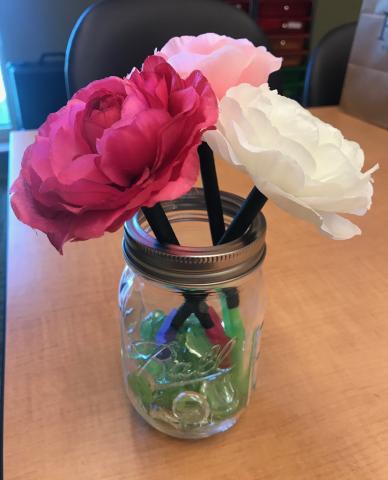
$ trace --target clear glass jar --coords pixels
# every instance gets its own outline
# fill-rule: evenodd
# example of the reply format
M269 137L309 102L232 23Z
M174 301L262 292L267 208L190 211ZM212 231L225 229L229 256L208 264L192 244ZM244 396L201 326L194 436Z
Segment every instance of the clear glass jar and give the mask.
M125 226L123 249L127 264L121 278L119 288L119 305L121 314L122 362L125 385L129 399L140 415L150 424L160 431L179 438L202 438L226 430L235 424L248 402L251 390L255 386L256 370L263 320L264 301L262 270L261 266L265 255L265 219L260 213L252 225L240 239L221 246L200 246L211 244L205 203L201 189L195 189L175 202L164 202L163 206L182 246L163 247L152 237L148 223L140 212ZM241 198L228 193L221 193L226 223L230 221L242 202Z

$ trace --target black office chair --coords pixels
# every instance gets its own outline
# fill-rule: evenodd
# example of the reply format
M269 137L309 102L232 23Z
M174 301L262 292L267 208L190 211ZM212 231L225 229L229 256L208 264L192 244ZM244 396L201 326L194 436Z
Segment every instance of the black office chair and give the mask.
M316 106L335 105L339 104L345 75L357 24L356 22L343 25L332 30L323 37L313 52L309 60L304 88L303 103L306 106Z
M237 38L246 37L256 45L267 45L267 40L255 22L245 13L219 0L103 0L88 8L81 16L74 27L69 40L66 55L65 69L68 95L70 96L76 91L90 82L110 75L125 76L134 66L140 67L146 57L154 52L155 48L160 49L171 37L185 35L198 35L203 33L212 32ZM279 88L279 77L274 73L271 77L271 87Z

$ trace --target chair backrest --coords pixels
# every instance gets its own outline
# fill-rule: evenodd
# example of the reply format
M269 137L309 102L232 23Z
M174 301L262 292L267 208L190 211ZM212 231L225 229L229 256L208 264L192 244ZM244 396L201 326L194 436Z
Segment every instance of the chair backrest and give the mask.
M323 37L313 52L309 60L307 69L303 100L304 106L316 106L335 105L339 104L345 75L357 24L356 22L343 25L332 30Z
M102 78L109 75L125 76L134 66L140 67L146 57L154 52L155 48L161 48L172 36L195 35L210 32L226 35L237 38L246 37L256 45L267 45L266 38L256 23L244 12L219 0L103 0L88 8L79 19L73 30L67 47L65 68L68 94L69 96L93 80ZM275 75L273 87L278 87Z

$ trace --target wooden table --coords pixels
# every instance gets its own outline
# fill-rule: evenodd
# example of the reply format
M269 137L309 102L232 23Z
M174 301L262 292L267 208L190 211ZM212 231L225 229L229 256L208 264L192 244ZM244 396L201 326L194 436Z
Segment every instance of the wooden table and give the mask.
M367 216L357 219L364 235L350 241L338 242L324 238L311 226L290 217L270 204L265 207L268 224L268 251L266 273L270 300L268 306L257 390L246 413L231 431L207 440L186 442L169 438L149 428L129 407L123 389L119 356L119 329L116 304L116 289L123 262L120 245L121 232L88 242L66 245L63 258L52 248L46 238L27 228L10 215L8 263L8 318L5 399L5 480L146 480L184 479L261 480L388 480L388 172L386 165L388 135L386 131L347 116L335 108L317 109L316 114L342 129L346 137L356 140L365 148L368 166L379 161L382 169L376 174L374 206ZM224 164L219 169L222 188L244 194L251 188L248 180ZM29 132L17 132L11 138L11 176L16 177L23 149L33 138Z

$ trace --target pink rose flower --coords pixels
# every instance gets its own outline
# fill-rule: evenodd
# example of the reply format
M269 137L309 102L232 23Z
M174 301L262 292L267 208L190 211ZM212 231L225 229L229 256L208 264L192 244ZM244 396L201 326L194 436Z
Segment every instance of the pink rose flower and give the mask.
M160 57L152 56L147 59L141 72L135 70L127 80L112 77L94 82L80 91L60 110L49 117L39 130L36 140L25 152L20 173L11 190L11 203L16 216L23 222L46 233L52 244L61 252L65 242L100 237L105 231L114 232L142 206L150 207L163 200L172 200L187 192L194 184L198 175L199 165L197 150L203 131L213 127L218 115L216 98L208 82L200 72L194 72L185 81Z
M208 33L197 36L189 36L175 37L168 41L164 47L157 54L166 59L184 79L193 71L197 69L203 73L210 83L218 99L223 97L228 89L242 83L246 83L257 86L268 82L269 75L280 68L282 59L274 56L263 46L256 47L246 39L236 39L226 36L222 36L212 33Z

